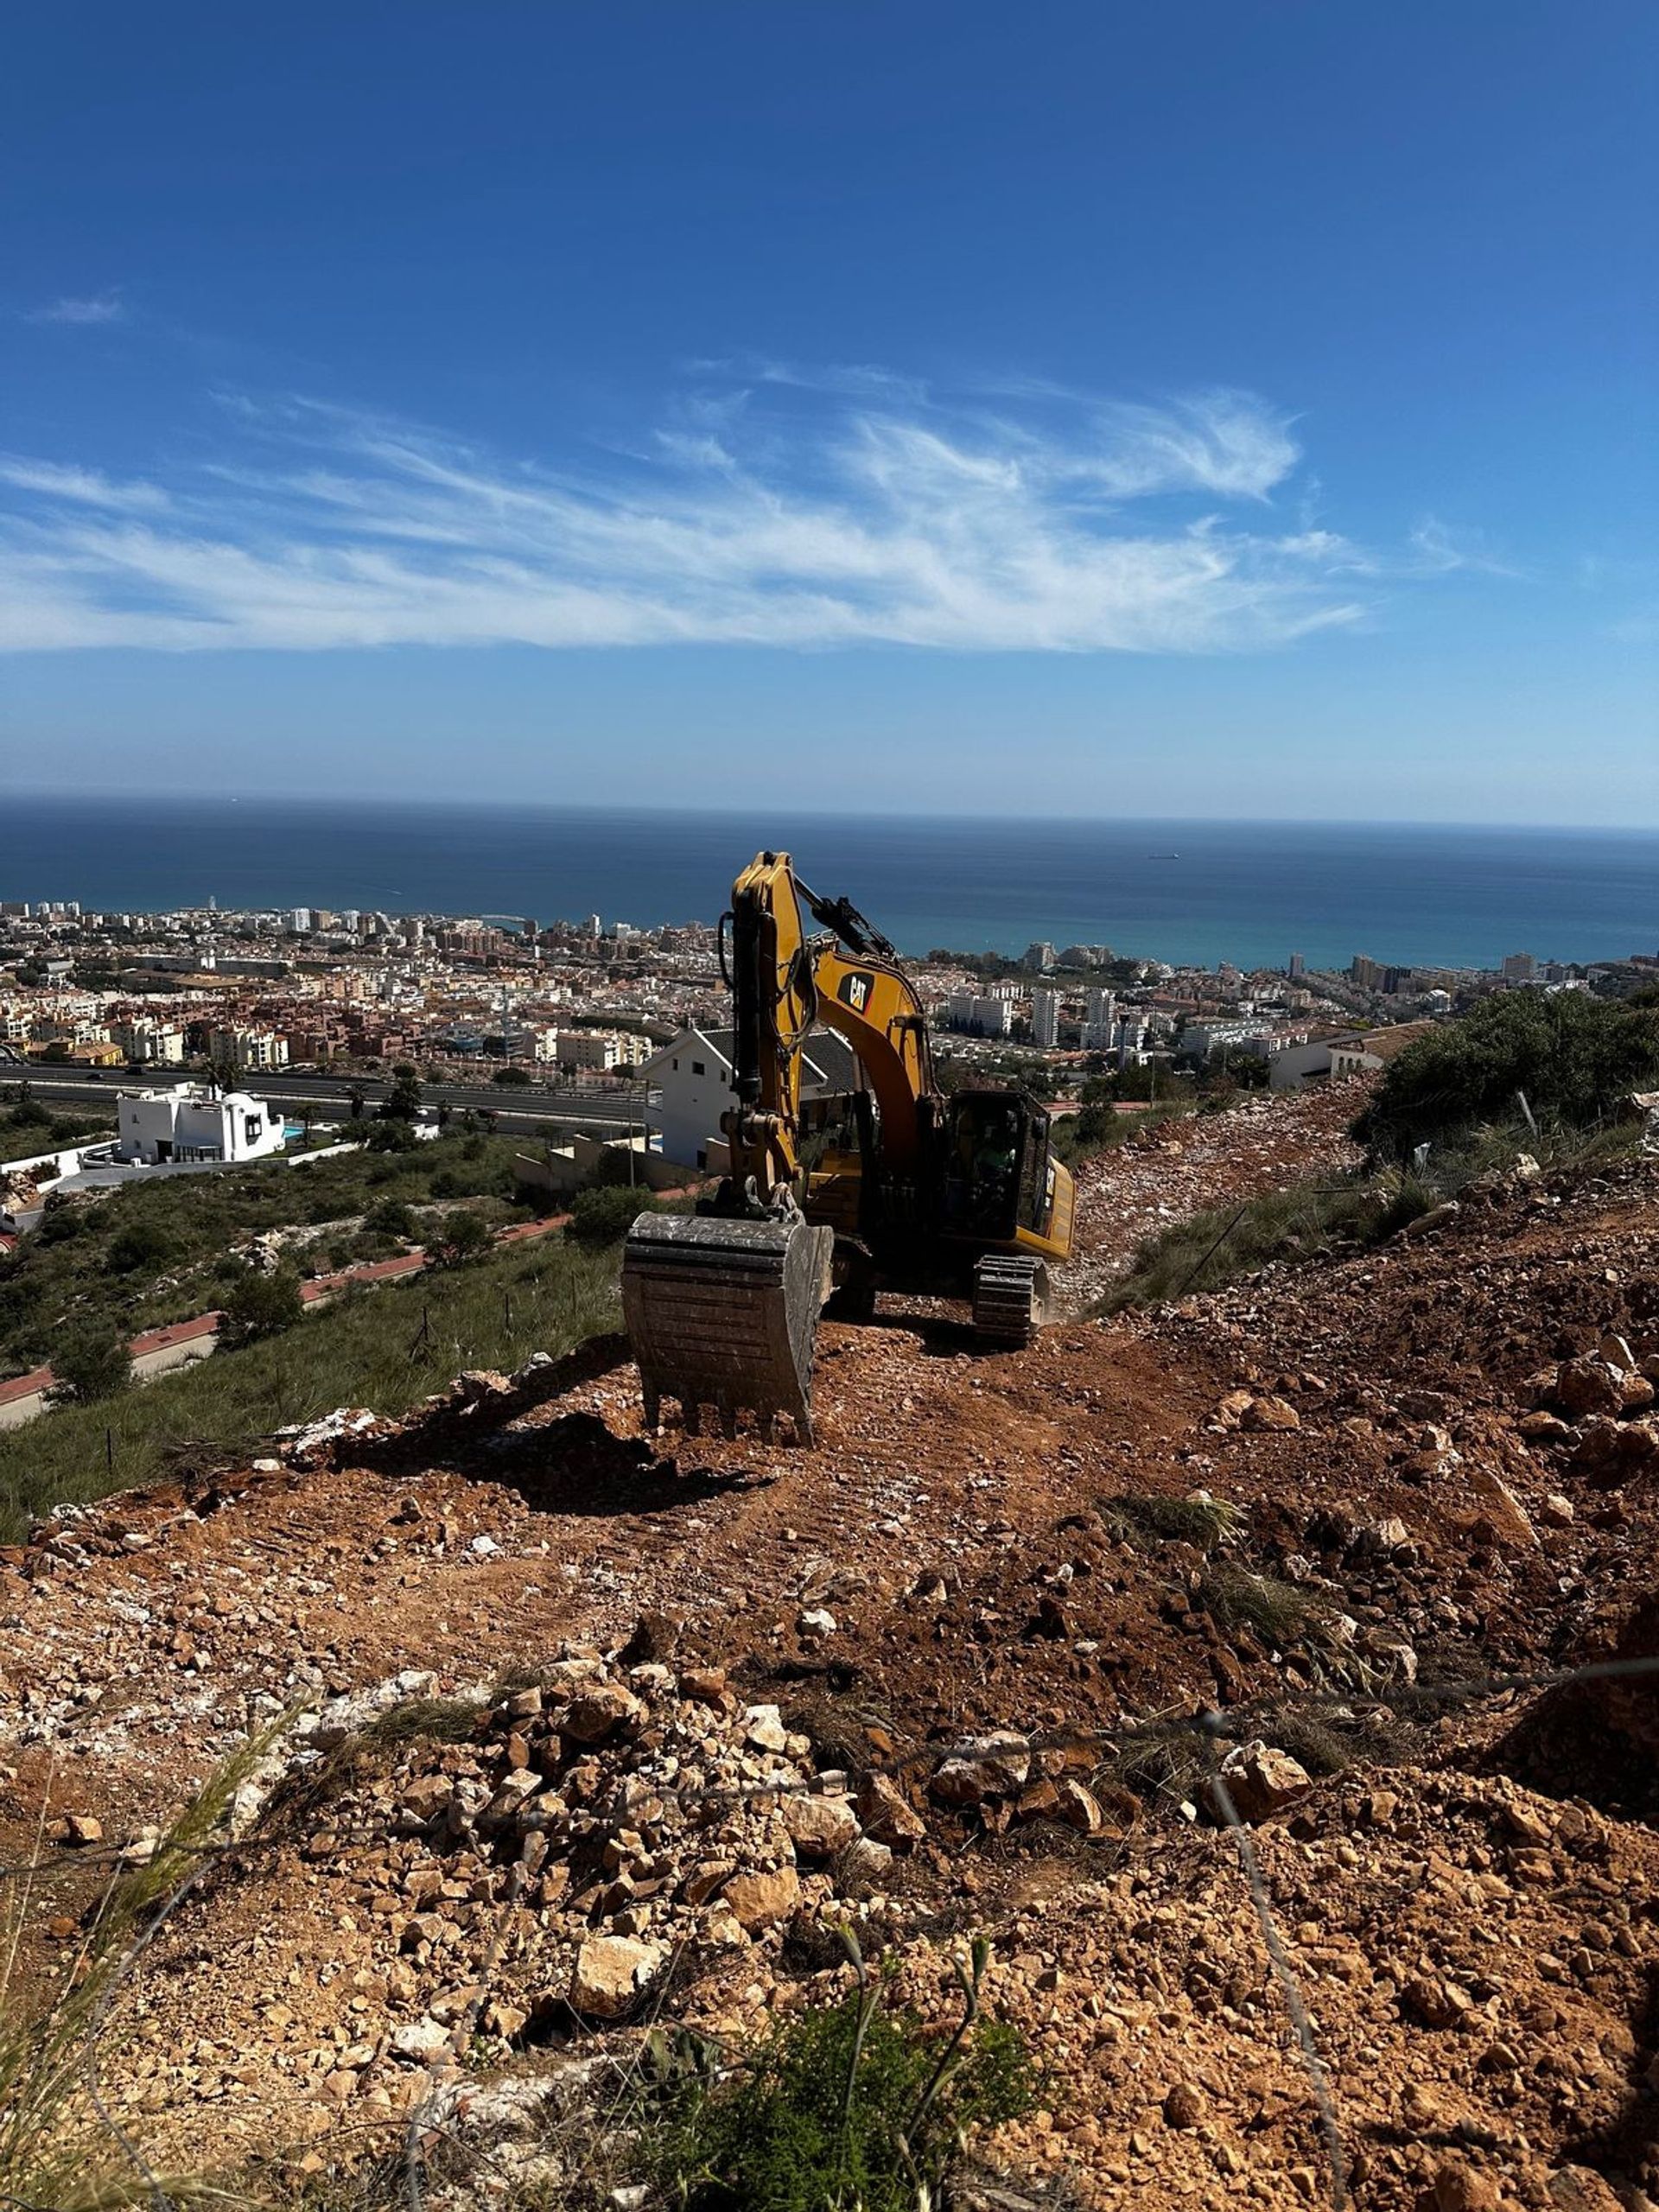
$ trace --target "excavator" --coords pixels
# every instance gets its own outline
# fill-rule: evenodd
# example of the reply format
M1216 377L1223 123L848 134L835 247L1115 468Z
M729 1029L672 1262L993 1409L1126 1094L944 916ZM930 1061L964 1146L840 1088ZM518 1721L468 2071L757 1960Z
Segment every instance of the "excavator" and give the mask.
M1026 1344L1048 1307L1047 1264L1071 1255L1074 1203L1073 1178L1052 1151L1049 1115L1025 1091L1004 1088L940 1090L925 1012L893 944L844 899L823 899L804 885L787 853L763 851L738 878L719 933L721 972L734 1001L733 1103L721 1117L728 1172L693 1215L641 1214L625 1244L622 1284L626 1329L639 1370L647 1427L658 1428L664 1399L677 1399L687 1433L696 1434L703 1409L712 1407L729 1436L745 1410L767 1427L787 1415L799 1443L812 1445L811 1371L818 1316L830 1298L849 1319L869 1319L880 1288L972 1297L974 1332L989 1347ZM817 1027L837 1032L855 1055L859 1079L851 1092L803 1098L803 1056Z

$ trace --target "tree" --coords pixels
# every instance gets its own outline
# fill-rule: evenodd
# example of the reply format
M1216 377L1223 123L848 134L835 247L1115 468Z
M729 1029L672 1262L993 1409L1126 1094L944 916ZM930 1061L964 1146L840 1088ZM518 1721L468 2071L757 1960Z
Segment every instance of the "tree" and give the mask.
M353 1120L359 1120L363 1117L366 1103L366 1095L361 1084L353 1084L349 1094L350 1117Z
M497 1087L527 1087L532 1083L532 1077L526 1071L515 1065L505 1065L493 1072L492 1081Z
M457 1207L443 1215L435 1232L429 1237L427 1249L431 1258L439 1265L453 1265L480 1256L493 1244L493 1235L487 1224L477 1213Z
M298 1274L286 1268L268 1274L248 1268L236 1282L224 1303L219 1333L219 1347L229 1351L282 1332L302 1319L304 1311Z
M1518 1116L1521 1095L1537 1122L1580 1129L1611 1117L1628 1092L1659 1084L1659 1016L1581 992L1518 990L1490 996L1459 1022L1437 1027L1411 1044L1388 1066L1370 1102L1351 1127L1355 1138L1382 1154L1402 1159L1421 1142L1439 1141L1489 1122L1505 1122Z
M117 1395L127 1389L132 1380L130 1345L108 1315L90 1315L66 1328L54 1345L51 1362L55 1377L52 1397L86 1404Z
M403 1062L393 1065L391 1084L378 1109L380 1117L388 1120L401 1120L412 1122L419 1113L421 1100L421 1085L417 1071L412 1064Z

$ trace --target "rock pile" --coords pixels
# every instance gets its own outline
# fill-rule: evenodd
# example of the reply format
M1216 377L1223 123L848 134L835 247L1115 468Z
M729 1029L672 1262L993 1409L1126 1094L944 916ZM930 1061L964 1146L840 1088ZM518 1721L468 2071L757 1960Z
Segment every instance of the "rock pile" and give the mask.
M1624 1335L1606 1331L1592 1350L1533 1376L1529 1391L1533 1406L1516 1426L1530 1445L1561 1450L1572 1469L1600 1488L1618 1488L1634 1477L1659 1471L1659 1419L1653 1412L1659 1396L1659 1333L1642 1337L1636 1347Z
M774 1951L794 1919L860 1916L893 1858L923 1832L923 1822L890 1783L856 1796L848 1776L814 1772L808 1740L787 1729L775 1705L744 1703L719 1669L636 1663L577 1645L564 1647L533 1682L479 1708L461 1741L412 1740L388 1770L347 1787L311 1815L300 1847L304 1859L346 1877L363 1907L397 2017L365 2048L362 2074L383 2061L455 2062L476 2030L509 2040L621 2020L660 1991L672 1961L703 1968L723 1955ZM451 1707L431 1724L450 1735L466 1717ZM315 1773L303 1773L300 1788L318 1796Z

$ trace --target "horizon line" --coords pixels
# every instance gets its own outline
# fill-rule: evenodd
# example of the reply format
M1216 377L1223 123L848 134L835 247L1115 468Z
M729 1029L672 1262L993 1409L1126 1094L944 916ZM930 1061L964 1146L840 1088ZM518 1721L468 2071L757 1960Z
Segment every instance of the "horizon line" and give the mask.
M49 786L12 786L11 804L48 802L78 806L149 805L188 808L237 805L320 812L371 806L393 812L447 812L626 816L671 820L687 816L732 817L768 811L787 821L881 822L905 821L982 824L1013 821L1037 824L1241 826L1346 830L1439 830L1480 832L1511 831L1633 837L1659 836L1659 819L1643 823L1580 822L1505 817L1124 812L1020 811L1002 805L981 811L918 806L854 810L786 803L767 810L758 802L700 800L647 805L628 801L562 799L522 795L513 800L345 791L325 798L267 791L197 792L111 786L97 791Z

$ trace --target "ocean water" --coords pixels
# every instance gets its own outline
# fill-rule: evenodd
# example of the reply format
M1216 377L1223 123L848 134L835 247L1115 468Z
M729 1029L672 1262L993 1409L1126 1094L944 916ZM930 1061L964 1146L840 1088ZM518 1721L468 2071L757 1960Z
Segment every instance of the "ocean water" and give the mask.
M763 846L791 849L804 880L825 895L847 894L906 953L945 948L1019 952L1033 939L1109 944L1117 952L1183 963L1281 966L1297 951L1313 967L1344 966L1359 951L1387 963L1492 966L1512 950L1580 962L1659 951L1659 831L1204 821L863 817L742 812L32 797L0 802L0 899L77 899L90 908L154 911L216 898L221 907L353 906L372 910L624 919L642 926L717 916L736 872Z

